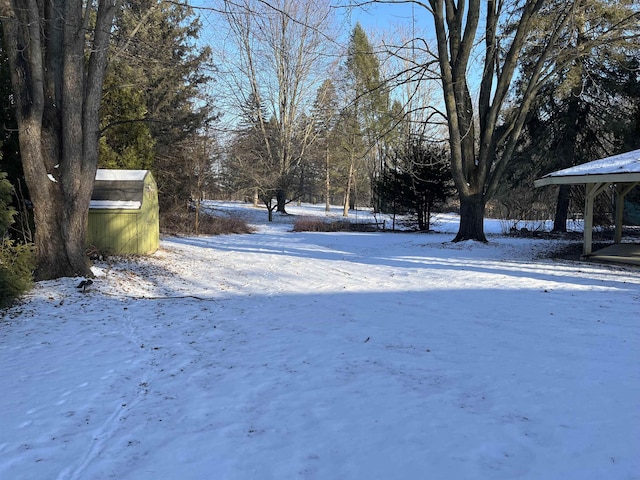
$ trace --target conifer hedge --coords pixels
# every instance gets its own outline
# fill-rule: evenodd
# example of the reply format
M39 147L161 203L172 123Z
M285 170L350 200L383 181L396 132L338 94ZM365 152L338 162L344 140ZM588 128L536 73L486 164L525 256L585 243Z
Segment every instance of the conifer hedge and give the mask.
M8 231L9 227L13 222L13 218L16 213L11 204L11 197L12 187L7 178L6 173L0 171L0 309L8 306L18 297L33 286L33 272L35 268L35 257L32 244L18 244L9 238Z

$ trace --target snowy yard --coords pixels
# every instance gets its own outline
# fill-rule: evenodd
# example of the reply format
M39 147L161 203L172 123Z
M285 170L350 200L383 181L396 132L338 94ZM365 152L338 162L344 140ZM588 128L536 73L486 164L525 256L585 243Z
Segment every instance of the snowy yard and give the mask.
M84 294L77 290L78 278L41 282L22 304L2 313L0 325L0 479L34 479L239 479L430 479L640 480L640 269L545 259L541 254L555 245L552 241L492 236L490 244L450 243L456 220L444 216L434 227L443 233L293 233L288 216L271 225L260 224L255 235L163 239L158 254L140 260L97 264L95 284ZM267 212L225 203L220 208L238 208L253 221L265 221ZM310 214L309 208L290 207L292 214Z

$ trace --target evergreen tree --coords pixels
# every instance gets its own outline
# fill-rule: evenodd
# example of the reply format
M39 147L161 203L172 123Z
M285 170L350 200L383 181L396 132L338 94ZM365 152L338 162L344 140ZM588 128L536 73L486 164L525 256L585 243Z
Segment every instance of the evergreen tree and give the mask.
M7 233L10 226L13 222L16 211L11 205L13 188L11 184L6 178L6 172L0 172L0 309L8 306L15 298L29 289L32 284L32 275L35 264L32 245L21 245L10 239Z
M531 183L532 179L554 170L565 168L637 148L640 142L634 134L640 127L636 115L640 104L639 73L633 64L640 50L640 46L621 39L600 45L561 65L554 71L552 79L541 88L525 124L515 162L507 170L507 184L513 187L522 182ZM588 0L576 11L575 20L565 34L565 41L574 51L584 51L593 38L613 28L628 16L628 2ZM566 184L558 188L553 231L565 232L572 189ZM524 49L523 76L534 67L536 46L532 45ZM550 17L543 10L537 29L546 30ZM514 190L504 185L503 202L508 204Z
M213 103L203 96L204 87L212 78L211 48L198 46L197 41L202 25L189 5L151 0L127 1L116 17L112 53L105 83L106 88L102 106L101 166L123 168L152 169L159 187L161 206L164 210L175 204L185 204L184 194L190 190L190 162L193 148L201 143L198 133L214 118Z
M414 137L409 139L404 147L396 150L392 159L386 163L382 173L375 184L377 193L379 197L382 211L387 213L402 214L408 214L413 218L419 231L428 231L430 227L430 220L434 207L444 202L454 193L448 152L439 146L427 143L421 137Z
M351 119L348 136L362 136L358 143L363 145L363 150L359 152L355 150L351 151L354 162L350 164L350 171L357 171L364 170L368 185L361 185L368 190L376 177L382 169L385 153L385 137L391 130L391 121L389 93L380 71L380 62L363 28L358 22L352 32L348 44L345 64L346 74L345 83L347 107L351 112L344 117Z
M12 102L12 89L8 59L6 50L4 47L4 39L0 36L0 123L3 127L0 131L0 169L8 174L8 180L16 187L23 177L19 148L18 129L15 114ZM20 186L22 190L26 190L23 181Z
M330 212L330 208L332 193L332 169L335 165L336 146L336 138L337 136L336 127L339 117L339 101L335 84L331 79L326 79L319 88L313 105L312 116L315 127L315 140L311 154L317 165L323 165L318 170L324 172L324 188L323 194L325 198L325 210Z

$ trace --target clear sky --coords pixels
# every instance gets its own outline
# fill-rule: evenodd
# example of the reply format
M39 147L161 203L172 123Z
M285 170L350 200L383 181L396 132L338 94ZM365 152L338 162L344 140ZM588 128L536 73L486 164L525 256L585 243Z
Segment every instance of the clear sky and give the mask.
M393 32L400 27L413 29L417 36L426 36L433 39L433 22L430 13L423 7L408 3L373 3L362 7L350 8L342 6L353 2L346 0L336 0L332 2L335 6L337 17L343 19L345 39L349 36L349 32L358 21L373 38L384 32ZM188 0L193 7L211 7L219 3L211 0ZM207 24L208 13L204 10L199 12Z
M383 40L388 45L400 45L399 39L422 38L431 44L435 37L433 30L433 20L430 13L423 7L414 4L404 3L387 4L383 3L373 3L363 7L349 8L341 6L352 2L348 0L330 0L335 7L335 13L339 31L336 37L338 51L346 45L353 29L358 22L362 25L374 47L380 44ZM223 48L224 40L220 35L223 29L219 23L221 18L210 9L219 4L219 0L188 0L193 7L205 7L199 13L203 22L200 43L210 45L214 50ZM219 81L213 88L220 93L218 99L223 110L224 99L231 90L223 81ZM224 61L217 57L215 61Z
M414 4L402 3L395 4L377 3L364 7L352 9L350 16L346 11L347 20L351 25L355 25L357 21L364 27L367 32L382 31L392 31L401 26L415 29L416 34L420 35L421 32L427 32L427 36L434 37L429 32L433 32L433 21L431 15L425 8Z

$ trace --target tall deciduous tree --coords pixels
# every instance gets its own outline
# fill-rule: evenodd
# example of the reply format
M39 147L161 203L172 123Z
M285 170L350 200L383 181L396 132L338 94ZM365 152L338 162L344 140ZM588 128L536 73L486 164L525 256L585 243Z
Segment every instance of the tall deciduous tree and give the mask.
M325 207L326 212L330 212L331 192L331 161L335 153L336 147L335 140L337 132L335 130L339 114L339 102L335 85L331 79L327 79L321 85L317 92L313 106L312 117L315 127L316 139L314 152L317 158L321 158L324 165L324 185Z
M10 67L24 174L34 206L37 264L36 278L42 279L91 274L85 251L87 217L97 164L100 123L99 110L113 19L120 1L114 0L100 0L93 2L78 0L0 0L0 13L6 49Z
M436 33L437 49L449 135L453 175L460 199L460 226L454 242L469 239L486 241L483 224L486 203L495 193L502 173L513 154L525 120L538 91L547 80L551 71L583 55L596 46L623 37L630 39L636 35L638 12L630 7L627 15L613 28L599 32L576 48L567 45L565 37L569 25L576 21L576 9L585 1L525 0L506 2L498 0L479 1L429 0L428 10L432 13ZM508 97L514 78L518 70L523 49L528 44L536 44L536 54L518 97ZM478 37L483 39L482 57L483 63L477 102L471 96L470 78L471 62ZM536 28L536 21L543 12L548 19L549 30L542 31ZM517 19L507 30L501 29L500 22L506 16ZM485 17L484 27L480 27L482 13Z
M279 175L277 158L270 154L268 147L274 143L276 138L275 122L261 122L267 115L265 106L259 103L254 97L250 97L247 103L242 107L241 120L239 127L230 143L225 164L225 175L229 188L236 193L242 193L246 196L251 192L255 197L255 204L259 200L265 205L268 211L268 219L272 222L272 214L277 205L274 201L277 190Z
M278 211L284 212L286 202L296 184L295 179L306 150L313 140L313 124L303 117L312 102L312 96L320 74L327 65L326 50L330 48L331 8L327 0L278 0L270 3L251 0L224 2L225 17L228 22L233 43L225 77L228 81L228 91L235 95L230 101L238 110L252 98L259 104L266 106L266 119L258 109L258 127L267 157L266 164L275 166L277 175L275 187Z

